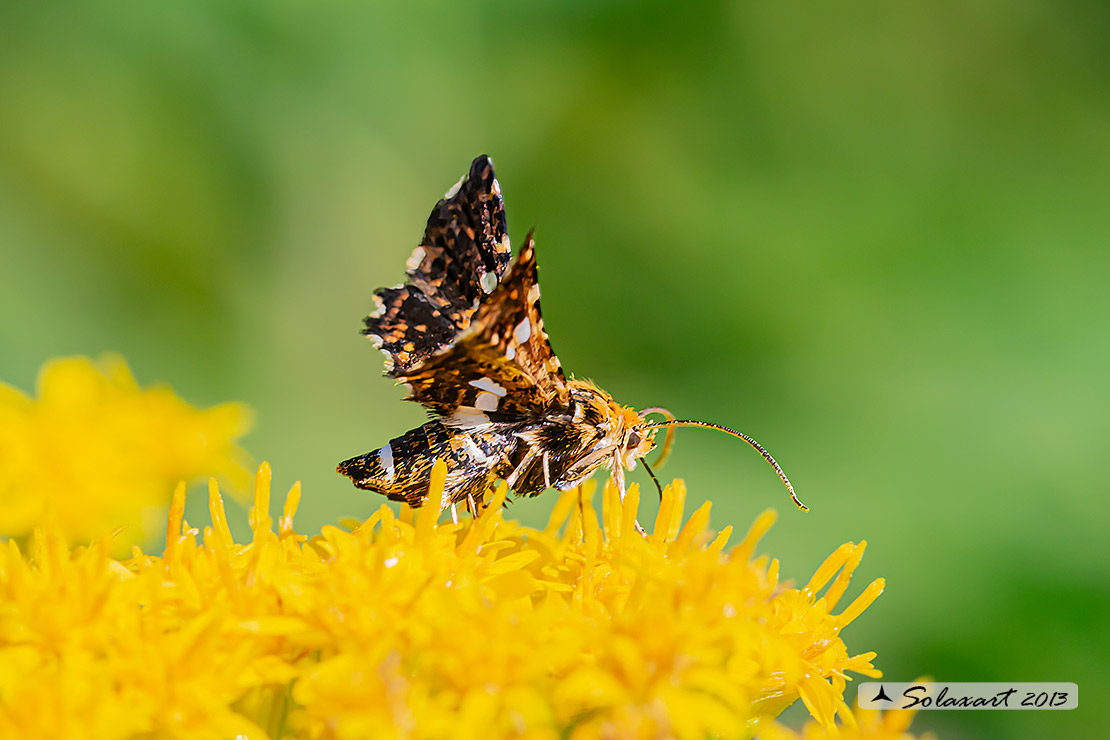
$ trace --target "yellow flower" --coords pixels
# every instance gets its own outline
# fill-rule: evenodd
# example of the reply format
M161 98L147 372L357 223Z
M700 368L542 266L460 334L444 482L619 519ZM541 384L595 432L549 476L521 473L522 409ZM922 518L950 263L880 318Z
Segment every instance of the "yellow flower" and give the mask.
M757 740L916 740L935 740L935 735L928 733L918 736L911 734L908 729L916 710L903 710L883 711L864 709L856 707L852 715L843 717L844 725L832 729L813 721L807 723L800 734L775 723L760 734Z
M799 697L826 730L853 716L842 700L847 670L878 677L869 653L852 655L839 635L883 590L879 579L839 613L833 613L863 552L863 545L842 545L801 590L779 582L779 561L752 554L775 515L765 512L736 546L726 550L731 531L708 531L709 503L683 518L684 486L668 485L650 537L634 531L639 494L634 486L623 505L610 487L603 493L600 525L591 501L591 486L562 494L542 531L502 518L503 485L479 517L440 525L436 509L403 509L398 517L386 505L353 531L328 526L311 540L293 530L300 485L291 489L276 529L268 514L270 469L263 464L256 479L251 542L233 542L215 482L210 485L211 526L200 534L182 521L185 487L179 486L171 507L166 550L159 558L137 551L124 563L110 559L108 538L71 552L53 530L37 534L26 557L12 542L0 549L0 737L360 738L660 738L751 737ZM433 472L432 499L437 500L446 469L440 463Z
M89 541L120 526L129 526L114 542L113 548L140 539L160 525L171 489L178 480L218 474L231 482L234 488L245 488L249 480L244 453L234 442L249 426L249 411L240 404L225 404L205 410L194 409L165 387L140 389L123 359L109 354L96 363L82 357L55 360L44 365L39 375L37 400L0 382L0 535L24 536L47 515L54 518L61 533L70 541Z

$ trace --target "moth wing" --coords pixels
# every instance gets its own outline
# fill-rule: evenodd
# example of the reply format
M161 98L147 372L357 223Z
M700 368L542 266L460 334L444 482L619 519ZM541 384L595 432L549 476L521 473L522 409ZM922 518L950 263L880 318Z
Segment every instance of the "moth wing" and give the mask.
M490 158L484 155L474 160L467 175L438 202L430 214L422 241L409 258L406 284L376 291L377 310L366 319L364 332L386 355L386 374L395 376L415 366L455 339L469 324L479 302L496 288L511 259L503 199Z
M380 448L340 463L337 468L338 472L351 478L356 487L381 493L392 500L405 502L414 507L422 505L427 497L431 468L436 459L447 456L450 448L442 425L430 423L409 431L402 436L391 440Z
M351 479L356 487L381 493L392 500L405 502L415 508L429 503L440 506L463 501L470 497L480 504L487 488L504 474L511 453L520 442L515 437L492 434L475 434L449 427L437 420L425 424L375 450L340 463L337 470ZM427 502L431 468L437 459L443 459L448 469L442 502Z
M474 426L492 420L511 420L540 417L568 406L569 394L565 376L545 331L539 304L540 293L533 240L530 234L516 261L496 288L480 305L467 328L449 345L419 364L395 375L409 387L409 398L448 418L447 423L459 426Z

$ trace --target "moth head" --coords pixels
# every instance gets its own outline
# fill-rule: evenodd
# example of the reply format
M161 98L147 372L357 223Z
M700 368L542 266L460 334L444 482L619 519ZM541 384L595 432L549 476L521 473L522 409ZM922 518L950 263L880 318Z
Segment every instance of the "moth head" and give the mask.
M621 407L620 441L621 455L626 469L631 470L635 468L637 460L644 457L655 448L655 429L643 428L646 422L642 415L630 408Z

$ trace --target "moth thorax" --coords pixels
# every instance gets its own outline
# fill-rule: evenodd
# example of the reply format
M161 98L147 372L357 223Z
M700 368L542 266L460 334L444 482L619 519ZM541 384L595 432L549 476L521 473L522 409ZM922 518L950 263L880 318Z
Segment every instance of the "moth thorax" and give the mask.
M609 449L619 456L623 467L633 470L637 459L646 455L654 448L654 430L636 430L646 422L644 418L632 408L620 405L607 393L586 381L572 381L572 399L574 403L574 422L596 428L603 436L595 445L594 449Z
M622 407L615 403L611 396L586 381L571 381L572 422L595 428L608 437L619 428L622 417Z

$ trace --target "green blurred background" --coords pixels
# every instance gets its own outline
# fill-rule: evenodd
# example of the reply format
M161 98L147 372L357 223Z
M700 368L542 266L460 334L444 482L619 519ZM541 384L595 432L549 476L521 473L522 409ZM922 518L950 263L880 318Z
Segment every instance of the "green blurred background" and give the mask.
M1110 253L1110 5L1084 2L860 3L828 8L799 3L531 2L365 4L203 0L189 3L0 4L0 379L30 389L40 363L52 356L120 350L143 383L166 380L194 404L243 399L259 411L248 449L273 463L278 496L297 478L306 484L298 528L310 532L343 516L366 516L382 502L335 475L336 461L374 448L424 418L381 373L381 356L358 333L375 287L397 283L432 205L480 152L495 157L515 242L536 225L547 323L565 368L594 379L621 401L736 426L761 440L781 461L812 513L796 512L768 466L736 439L685 429L662 476L686 478L694 501L714 500L713 524L745 526L767 505L782 513L762 549L782 558L784 575L803 580L841 541L865 539L871 544L852 594L881 574L888 591L845 635L850 649L878 651L877 664L891 680L1078 681L1082 708L1072 712L925 712L914 724L947 738L1102 737L1107 725L1110 595L1106 453ZM530 523L543 522L554 500L550 494L511 509ZM193 497L190 520L206 522L202 497Z

